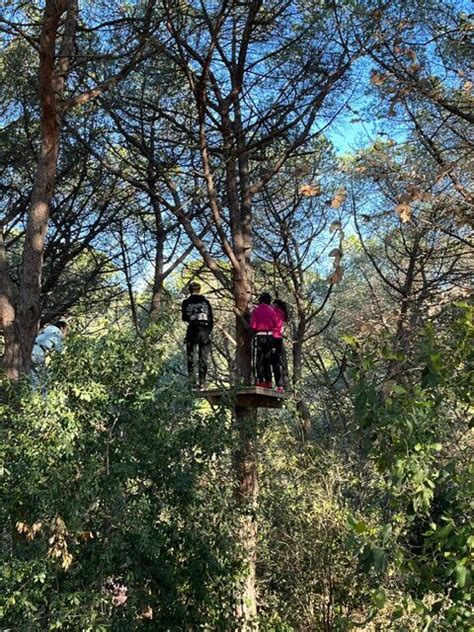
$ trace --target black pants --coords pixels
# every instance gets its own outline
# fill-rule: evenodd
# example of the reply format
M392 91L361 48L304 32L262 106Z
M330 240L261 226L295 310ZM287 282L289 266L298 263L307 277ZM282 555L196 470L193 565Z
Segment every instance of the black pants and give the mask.
M199 385L202 386L206 380L208 364L208 359L210 351L210 333L209 328L205 325L190 325L187 330L186 339L187 363L189 376L192 382L195 383L195 355L197 350L199 361L198 365L199 371Z
M283 342L282 338L273 338L273 346L271 356L271 365L272 367L276 385L278 387L284 387L283 378Z
M256 355L256 366L257 382L272 382L271 356L273 347L273 337L270 335L255 335Z

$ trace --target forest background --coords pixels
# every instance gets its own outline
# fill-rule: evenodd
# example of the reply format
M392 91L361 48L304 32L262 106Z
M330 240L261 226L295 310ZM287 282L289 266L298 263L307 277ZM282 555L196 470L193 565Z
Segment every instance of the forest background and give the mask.
M472 141L472 22L467 3L451 1L146 0L134 2L59 0L28 2L0 2L0 309L3 361L0 377L0 616L4 630L402 630L470 630L472 419ZM280 411L210 406L193 395L186 376L180 306L190 280L199 278L216 314L210 382L226 390L251 380L251 342L246 323L251 305L263 288L288 302L291 316L285 333L287 387L294 394ZM39 328L64 317L70 319L65 351L49 358L44 391L30 387L31 350Z

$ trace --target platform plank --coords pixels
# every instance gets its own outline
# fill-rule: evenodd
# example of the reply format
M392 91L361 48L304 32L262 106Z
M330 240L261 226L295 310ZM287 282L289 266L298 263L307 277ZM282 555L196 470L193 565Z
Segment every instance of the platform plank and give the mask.
M217 389L195 390L196 397L205 398L213 405L225 404L223 405L257 408L261 407L266 408L278 408L282 407L284 400L291 398L292 392L278 392L275 390L253 386L251 387L245 387L222 389Z

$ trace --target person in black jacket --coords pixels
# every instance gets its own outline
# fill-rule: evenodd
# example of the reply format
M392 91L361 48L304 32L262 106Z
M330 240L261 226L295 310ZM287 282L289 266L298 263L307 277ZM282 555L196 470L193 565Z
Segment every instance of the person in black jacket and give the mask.
M210 337L213 327L213 314L211 305L205 297L200 294L201 288L200 284L196 282L192 282L189 286L189 290L190 296L182 302L182 320L188 323L186 338L186 345L188 373L192 384L196 385L195 374L195 352L198 351L199 359L199 388L204 388L207 374L207 365L210 349Z

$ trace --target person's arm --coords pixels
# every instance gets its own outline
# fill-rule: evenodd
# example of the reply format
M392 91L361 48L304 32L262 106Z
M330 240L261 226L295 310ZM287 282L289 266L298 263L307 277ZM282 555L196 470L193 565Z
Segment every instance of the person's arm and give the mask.
M53 345L55 350L59 352L62 352L64 347L63 338L64 340L64 334L61 330L54 336L53 341Z
M209 301L206 298L206 302L208 306L209 314L209 330L212 331L214 324L214 320L212 307Z
M255 329L256 319L256 308L251 312L250 321L250 327L253 331Z
M189 318L187 315L186 308L187 304L187 300L183 300L181 304L181 309L182 321L187 322L189 322Z

